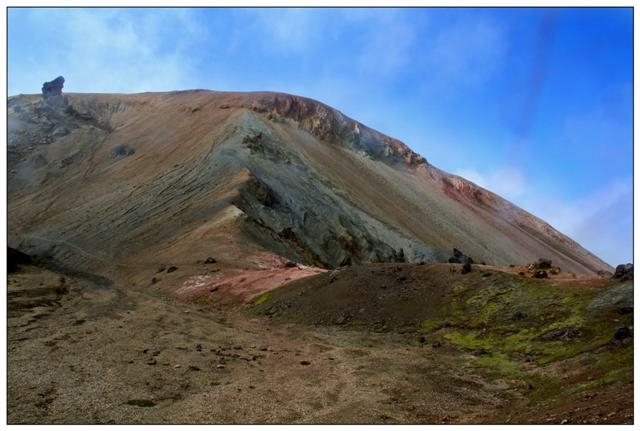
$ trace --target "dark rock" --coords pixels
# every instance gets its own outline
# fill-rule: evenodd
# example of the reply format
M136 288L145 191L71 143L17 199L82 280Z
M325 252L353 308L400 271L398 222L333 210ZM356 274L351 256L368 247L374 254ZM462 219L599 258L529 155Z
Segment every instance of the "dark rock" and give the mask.
M31 264L32 260L30 256L18 250L9 247L7 248L8 272L9 273L15 272L19 270L19 265L26 264Z
M438 348L441 347L441 342L439 341L435 341L437 342L432 343L432 347L434 348Z
M464 263L461 270L461 274L466 274L470 272L471 272L471 265L469 262L465 262L467 263Z
M616 278L622 280L620 281L631 280L633 279L633 264L629 263L625 264L622 264L617 266L614 273L613 278Z
M200 368L196 366L190 365L189 364L188 370L193 371L200 371Z
M135 153L135 149L129 145L127 144L121 144L116 146L112 152L112 158L126 157L134 154Z
M151 284L153 284L157 283L158 279L156 277L152 277L151 282Z
M154 401L143 399L131 399L133 400L128 400L126 404L133 406L140 407L152 407L156 405Z
M632 306L619 306L616 311L619 313L617 314L629 314L633 313L634 307Z
M310 361L308 361L304 360L299 363L302 365L309 365L311 364Z
M548 276L547 272L544 270L536 270L533 275L533 278L547 278Z
M552 266L552 261L551 259L543 258L539 258L537 262L535 264L535 268L538 269L550 269Z
M213 257L207 257L204 263L207 264L213 264L217 262Z
M162 265L158 268L157 273L159 273L165 271L166 267L166 265Z
M479 348L473 351L473 353L474 356L481 356L489 354L487 353L489 352L485 349L483 348Z
M62 89L64 85L65 80L63 76L60 76L55 79L49 82L44 82L42 89L43 98L47 99L48 98L54 96L58 96L62 94Z
M179 268L175 266L171 266L167 269L167 273L170 273L175 271Z
M156 365L157 363L157 359L156 361L155 357L152 357L148 359L147 364L150 365Z
M427 340L426 339L424 336L420 336L419 338L419 342L422 344L425 344Z
M511 320L516 321L522 320L528 317L529 316L525 313L520 311L516 311L513 315L511 319Z
M633 337L633 335L631 331L628 327L624 326L620 326L622 327L617 327L614 332L614 338L617 340L622 340Z
M196 351L201 352L202 350L202 346L201 344L197 344L195 348Z
M286 268L290 268L297 267L297 263L292 261L289 261L284 264L285 269Z
M449 263L466 263L473 264L474 262L472 258L466 255L456 248L453 249L453 254L448 260Z

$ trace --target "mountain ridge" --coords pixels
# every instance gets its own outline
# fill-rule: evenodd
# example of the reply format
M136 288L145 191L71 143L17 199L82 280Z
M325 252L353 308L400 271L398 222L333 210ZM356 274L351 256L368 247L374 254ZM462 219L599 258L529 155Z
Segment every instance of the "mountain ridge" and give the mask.
M94 251L98 243L112 258L150 262L150 256L171 260L190 250L228 253L231 261L247 261L257 253L269 252L301 263L330 268L349 263L384 261L444 261L454 246L480 261L503 266L549 256L565 270L591 274L611 267L539 218L474 183L434 167L405 144L368 127L321 102L298 96L272 92L226 92L191 90L174 92L127 94L66 93L67 108L54 107L33 94L9 97L9 206L10 226L10 240L33 252L48 248L28 236L68 240L68 232L74 232L79 247ZM47 252L82 261L61 248ZM63 188L75 195L50 199ZM174 245L174 252L158 245L165 240ZM218 242L231 243L227 251ZM73 208L80 203L84 213ZM198 238L209 246L198 245Z

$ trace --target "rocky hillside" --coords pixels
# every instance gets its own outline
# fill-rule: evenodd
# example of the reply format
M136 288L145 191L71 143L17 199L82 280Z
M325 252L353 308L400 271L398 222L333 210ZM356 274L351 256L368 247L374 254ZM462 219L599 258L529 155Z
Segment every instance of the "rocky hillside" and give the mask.
M273 93L232 93L197 90L170 93L114 94L23 95L8 98L8 185L9 245L32 254L46 254L80 268L97 270L118 264L124 268L151 268L167 262L189 264L213 255L223 265L247 269L266 268L289 261L325 268L372 262L446 262L454 246L478 262L494 265L521 264L546 256L565 271L588 274L612 268L551 226L500 197L460 177L443 172L401 142L377 132L319 102L296 96Z

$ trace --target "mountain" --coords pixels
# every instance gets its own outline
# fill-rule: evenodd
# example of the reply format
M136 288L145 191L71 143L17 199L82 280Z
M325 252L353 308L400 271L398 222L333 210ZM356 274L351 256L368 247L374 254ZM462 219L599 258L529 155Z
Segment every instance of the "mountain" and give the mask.
M103 272L111 268L133 272L170 263L181 266L194 264L212 256L224 267L252 270L280 267L291 261L323 269L370 262L446 262L454 248L487 265L526 264L544 256L566 271L582 274L611 271L611 267L548 224L488 190L458 176L441 171L401 142L374 130L317 101L292 95L264 92L242 93L197 90L176 92L132 94L69 94L43 98L39 95L18 95L8 99L8 244L32 255L47 255L80 269Z

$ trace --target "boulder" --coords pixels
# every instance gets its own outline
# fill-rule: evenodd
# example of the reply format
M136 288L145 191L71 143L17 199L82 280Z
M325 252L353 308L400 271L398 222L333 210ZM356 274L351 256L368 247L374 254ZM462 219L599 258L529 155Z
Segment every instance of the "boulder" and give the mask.
M132 155L135 153L135 149L129 145L127 144L120 144L116 146L112 152L112 157L115 158L124 157Z
M453 248L453 254L448 260L449 263L461 263L465 264L466 263L473 264L474 262L472 258L466 255L456 248Z
M547 278L548 276L547 272L544 270L536 270L533 275L534 278Z
M471 265L469 262L465 262L467 263L464 263L462 268L461 270L461 274L466 274L470 272L471 272Z
M628 327L624 326L623 326L616 328L614 332L614 338L617 340L624 340L624 339L633 337L633 335L631 331Z
M56 96L60 96L62 93L62 89L64 85L65 80L63 76L60 76L49 82L44 82L42 89L43 98L46 99L50 97Z
M617 266L614 273L613 278L616 278L622 280L620 281L631 280L633 279L633 264L629 263L625 264L622 264Z

